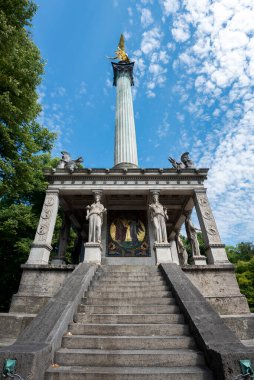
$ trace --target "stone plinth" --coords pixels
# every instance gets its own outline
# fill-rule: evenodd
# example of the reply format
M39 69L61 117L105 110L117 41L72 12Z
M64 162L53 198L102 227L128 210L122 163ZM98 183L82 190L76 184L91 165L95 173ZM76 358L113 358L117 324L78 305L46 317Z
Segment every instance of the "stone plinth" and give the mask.
M246 314L250 312L247 301L245 296L241 294L239 288L234 271L234 266L231 264L221 264L200 266L196 265L190 265L183 267L183 270L191 281L207 300L215 309L220 315L225 315Z
M200 255L196 256L194 255L193 257L194 265L207 265L206 260L206 256Z
M85 249L84 262L87 263L96 264L100 265L101 263L101 261L102 247L100 243L90 242L84 244Z
M19 293L13 295L10 310L10 312L23 313L36 314L56 293L62 286L68 276L71 274L75 267L75 265L32 265L26 264L21 266L23 270L18 292Z
M172 253L170 247L172 246L168 243L154 243L154 248L156 259L156 263L157 265L163 263L172 263L173 261Z

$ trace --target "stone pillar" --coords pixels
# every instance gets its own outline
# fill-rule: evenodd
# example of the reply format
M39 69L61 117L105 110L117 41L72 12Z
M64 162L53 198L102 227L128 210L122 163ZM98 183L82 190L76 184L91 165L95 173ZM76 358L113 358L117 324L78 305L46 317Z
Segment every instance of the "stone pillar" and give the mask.
M229 262L226 253L224 244L222 244L221 240L212 211L210 207L208 199L205 190L201 191L195 190L194 197L194 201L197 214L202 232L202 235L206 245L206 252L208 260L208 264L228 264Z
M130 63L121 62L117 63L112 63L114 74L114 84L117 88L115 122L115 144L114 163L115 167L125 168L126 167L138 167L137 148L135 126L131 86L134 85L133 80L133 70L134 62Z
M69 239L71 224L69 217L65 214L64 213L62 225L59 238L58 252L56 256L51 260L51 264L64 264L65 260L65 255L69 240Z
M27 264L48 264L49 258L50 253L52 249L51 244L53 234L55 226L56 219L58 211L59 201L59 190L47 190L39 222L35 236L28 259Z

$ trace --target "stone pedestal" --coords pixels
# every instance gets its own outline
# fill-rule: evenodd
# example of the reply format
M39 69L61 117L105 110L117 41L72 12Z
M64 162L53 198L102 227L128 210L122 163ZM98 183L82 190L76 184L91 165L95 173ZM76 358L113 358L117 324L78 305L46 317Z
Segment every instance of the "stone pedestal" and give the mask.
M87 263L91 263L99 265L101 264L101 261L102 247L100 243L89 242L84 244L85 249L84 262Z
M193 256L193 259L194 265L207 265L206 258L206 256L200 255L196 256Z
M156 259L156 263L157 265L163 263L170 263L174 262L171 250L171 245L168 243L154 243L154 248Z

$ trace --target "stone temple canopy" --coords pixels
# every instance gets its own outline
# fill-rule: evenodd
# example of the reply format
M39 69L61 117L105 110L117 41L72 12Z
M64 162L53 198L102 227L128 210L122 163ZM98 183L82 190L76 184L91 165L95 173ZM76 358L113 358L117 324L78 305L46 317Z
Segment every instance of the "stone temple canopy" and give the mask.
M116 89L115 132L114 163L111 168L81 168L82 156L74 161L65 150L56 169L47 168L44 172L48 185L45 198L35 236L27 262L22 267L23 271L19 289L12 299L10 313L0 315L0 344L1 336L14 345L0 349L0 358L14 357L18 359L20 373L30 379L117 379L196 379L230 379L240 373L239 359L254 359L254 349L244 346L254 339L254 321L245 297L241 294L235 277L233 265L229 263L206 192L205 183L208 173L208 168L196 168L187 151L181 155L181 163L170 157L171 168L139 168L132 96L134 64L125 52L123 35L115 55L119 62L112 62L113 74L113 85ZM61 210L62 224L57 247L53 250L52 240L59 210ZM71 229L76 235L75 245L70 256L69 238ZM184 225L190 250L184 246L180 232ZM193 225L191 214L195 208L199 223L198 229ZM194 340L185 345L182 335L193 335ZM201 232L205 247L199 246L197 231ZM194 350L197 345L199 354Z

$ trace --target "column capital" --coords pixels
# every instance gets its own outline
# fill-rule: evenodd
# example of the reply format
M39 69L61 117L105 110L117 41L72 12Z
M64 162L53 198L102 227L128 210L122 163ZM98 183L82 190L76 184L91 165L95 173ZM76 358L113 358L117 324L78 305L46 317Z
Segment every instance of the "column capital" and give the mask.
M113 69L114 76L113 79L113 86L116 86L117 84L117 80L120 74L127 74L130 80L131 87L132 86L134 86L133 74L134 62L127 63L123 62L117 62L119 63L111 62Z
M150 189L149 191L150 195L158 195L159 197L160 193L160 190L154 189Z

